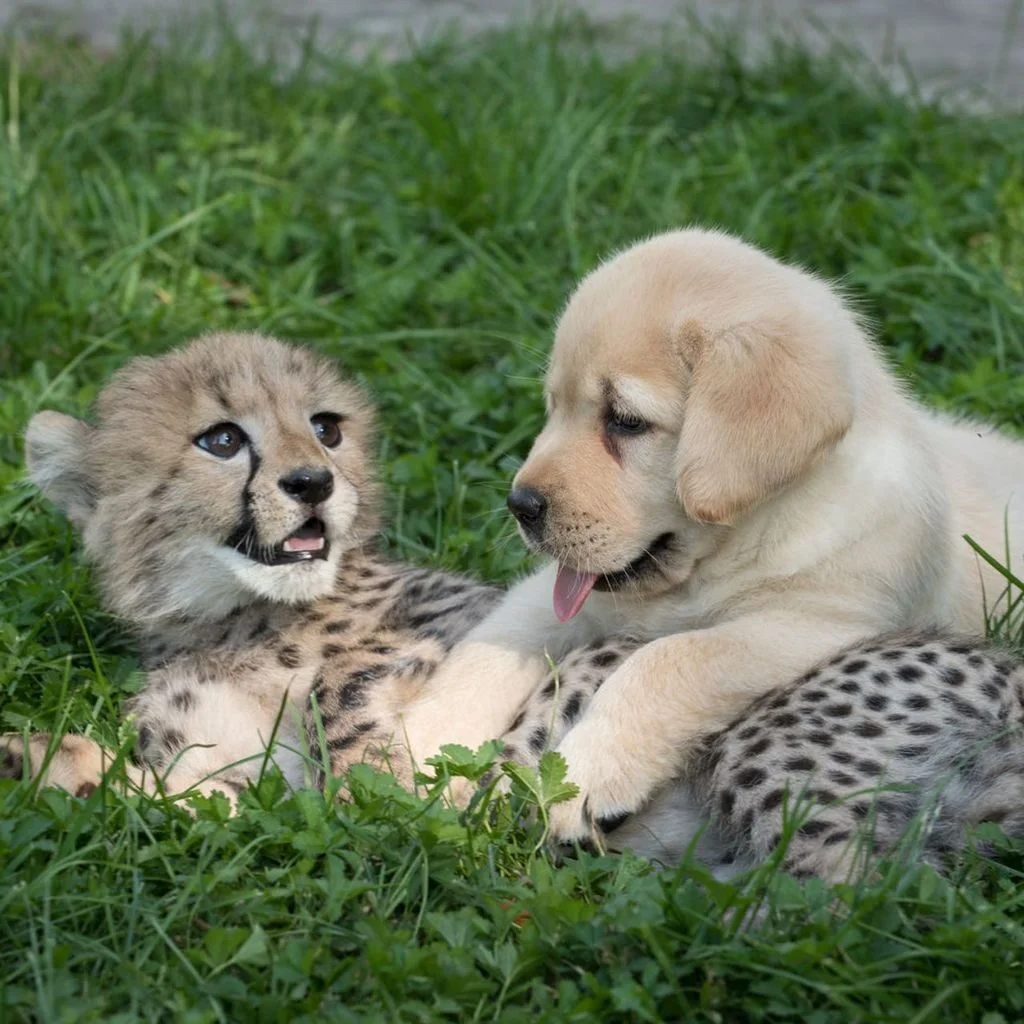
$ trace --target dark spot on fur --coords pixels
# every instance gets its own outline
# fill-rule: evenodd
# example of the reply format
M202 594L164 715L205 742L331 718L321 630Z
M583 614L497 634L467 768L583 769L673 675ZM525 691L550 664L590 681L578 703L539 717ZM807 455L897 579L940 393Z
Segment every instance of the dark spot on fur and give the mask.
M839 685L838 689L845 694L854 694L860 692L860 684L854 680L847 680Z
M931 650L927 650L919 653L917 660L922 664L929 665L933 665L937 660L938 656L936 652Z
M846 805L854 817L859 820L863 820L867 815L871 805L866 801L856 801Z
M146 726L142 726L139 730L138 735L138 745L143 750L147 749L152 744L152 731L150 727Z
M800 720L798 715L791 712L781 712L772 717L771 723L774 727L781 728L791 727L797 724Z
M284 668L295 669L299 667L301 663L301 652L298 646L290 644L282 647L277 654L277 660Z
M917 665L909 663L899 667L896 672L898 678L906 682L910 682L920 679L924 674L923 670Z
M761 804L762 810L766 812L773 810L781 805L786 791L781 788L777 788L766 795Z
M908 734L916 736L933 735L939 732L939 725L929 722L916 722L910 724L907 729Z
M166 751L176 752L184 746L185 742L183 734L177 730L171 729L165 731L162 736L162 745Z
M857 723L853 728L853 732L857 735L863 738L873 738L884 734L885 730L881 725L871 721L863 721Z
M834 737L832 733L821 729L806 733L806 740L814 745L827 747L833 745L834 741Z
M832 717L840 718L849 716L853 710L853 705L849 702L840 704L827 704L822 709L823 714Z
M991 700L998 700L1000 696L1000 687L991 681L986 681L981 688L983 693Z
M741 741L745 741L753 738L759 734L759 727L752 725L753 726L748 726L742 730L737 734L737 739Z
M787 707L789 702L790 696L788 693L783 693L776 696L769 702L768 707L769 710L778 710Z
M850 830L838 830L833 832L822 840L823 846L831 846L840 844L849 840L851 836Z
M181 691L173 696L172 703L174 707L183 712L187 712L193 707L194 701L192 694L188 691Z
M856 659L846 663L843 667L843 673L850 675L858 674L861 672L867 667L868 663L865 659Z
M582 694L579 692L575 692L568 699L562 711L562 718L567 724L571 724L578 716L580 712L582 701Z
M889 698L882 694L874 693L868 696L865 700L865 705L869 710L877 712L883 711L889 705Z
M971 703L960 698L956 694L945 692L940 694L940 698L942 702L952 708L956 713L962 717L969 718L973 720L977 720L982 717L978 711Z
M966 678L965 674L960 668L953 666L946 666L939 674L941 681L947 685L957 687L963 684Z
M352 731L339 737L328 740L327 746L330 751L341 751L347 749L356 743L365 734L376 728L377 722L373 720L357 724Z
M9 749L3 749L0 753L0 777L5 778L19 778L23 775L24 760L22 755Z
M883 660L890 661L895 661L901 659L905 653L902 649L888 649L881 652L880 656Z
M802 699L807 702L816 703L821 701L827 699L827 693L821 690L808 690L802 694Z
M548 739L548 733L546 729L542 727L538 727L531 734L529 740L529 745L532 751L539 754L544 748Z
M838 785L847 786L855 785L857 781L854 777L844 772L834 770L827 773L828 779Z
M809 757L803 756L790 759L784 763L784 768L788 771L808 772L814 770L817 765L816 761Z
M771 744L771 737L762 737L761 739L753 743L744 751L742 756L746 758L755 757L760 755L770 748Z
M388 667L381 665L374 665L352 672L337 693L339 705L343 710L354 710L364 707L369 699L367 691L368 687L386 673Z
M881 774L882 770L882 766L879 762L868 759L857 760L856 768L863 774L873 776L877 776Z
M846 751L838 750L830 752L829 757L836 762L840 764L848 764L852 763L854 759L853 755Z
M747 789L755 788L761 785L766 780L767 776L764 770L755 766L751 766L744 769L737 774L734 781L740 788Z
M873 672L872 679L878 686L885 686L889 684L891 680L889 673L883 671Z
M321 656L325 659L330 659L346 652L348 649L345 645L334 643L323 644L321 651Z
M721 791L719 799L719 805L721 813L728 817L734 808L735 804L735 794L733 790L727 788Z
M522 708L511 724L509 731L513 732L519 728L522 725L525 718L526 710Z
M815 819L805 822L798 830L799 834L806 837L815 837L820 835L833 827L832 823L821 819Z
M616 651L610 650L607 650L596 653L592 658L592 664L599 668L606 668L613 664L619 660L619 655Z
M163 482L158 485L149 493L149 501L160 501L167 493L169 488L167 482Z
M973 653L967 657L967 663L972 667L976 668L981 666L983 662L982 656L976 653Z

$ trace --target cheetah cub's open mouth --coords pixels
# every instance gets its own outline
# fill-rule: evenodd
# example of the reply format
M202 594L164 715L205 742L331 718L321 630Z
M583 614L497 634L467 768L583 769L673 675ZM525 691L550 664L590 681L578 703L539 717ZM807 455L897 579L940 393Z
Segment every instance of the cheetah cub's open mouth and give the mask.
M317 517L311 517L296 530L279 543L269 547L258 543L252 531L247 530L243 535L231 544L233 548L250 559L266 566L276 566L316 560L327 560L330 550L330 543L326 536L325 523Z

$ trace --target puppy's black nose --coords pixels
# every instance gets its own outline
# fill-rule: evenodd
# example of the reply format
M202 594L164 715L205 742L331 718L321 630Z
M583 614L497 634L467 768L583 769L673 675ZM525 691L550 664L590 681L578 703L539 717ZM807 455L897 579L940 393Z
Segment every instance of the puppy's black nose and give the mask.
M534 533L538 532L542 526L547 509L547 500L540 492L528 487L515 487L509 494L507 498L507 506L523 528L529 532Z
M314 505L326 500L333 492L333 476L330 470L325 468L301 467L292 470L279 478L279 486L284 493L298 502Z

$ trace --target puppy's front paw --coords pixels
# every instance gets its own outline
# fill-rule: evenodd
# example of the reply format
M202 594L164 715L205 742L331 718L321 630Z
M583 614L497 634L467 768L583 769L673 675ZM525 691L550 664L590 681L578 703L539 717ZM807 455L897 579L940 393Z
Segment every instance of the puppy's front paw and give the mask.
M617 758L592 730L584 728L585 722L568 734L557 749L567 762L567 779L578 786L579 792L571 799L552 805L548 811L549 841L557 845L579 845L591 848L602 848L604 834L614 830L627 817L642 807L657 783L648 778L635 759Z

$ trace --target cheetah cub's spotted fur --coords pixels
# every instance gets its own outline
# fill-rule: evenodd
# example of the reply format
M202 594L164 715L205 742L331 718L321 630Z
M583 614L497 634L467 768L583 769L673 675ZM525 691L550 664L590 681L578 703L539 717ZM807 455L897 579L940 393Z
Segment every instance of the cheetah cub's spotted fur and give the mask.
M143 767L129 770L137 784L236 796L271 758L295 786L306 781L305 749L320 750L312 694L327 738L328 769L336 774L389 743L395 713L428 679L441 659L496 602L499 591L461 577L387 561L369 544L376 524L371 464L372 410L361 393L310 352L254 335L210 335L159 359L136 359L118 374L99 397L95 427L56 413L41 413L31 422L26 441L32 477L81 530L107 605L135 630L148 680L132 704ZM777 845L787 807L809 812L788 848L786 864L792 871L840 878L850 871L869 825L875 850L889 849L918 810L932 808L926 851L936 861L961 843L968 824L1001 819L1012 832L1022 827L1024 757L1017 733L1024 703L1021 671L1006 656L977 642L922 636L865 644L752 707L738 722L707 741L686 776L625 822L595 822L610 846L673 862L691 847L721 875L759 862ZM533 764L583 713L600 684L640 642L614 637L568 654L525 704L505 735L506 757ZM27 768L53 784L84 794L98 782L110 758L90 740L68 735L44 767L47 736L30 739ZM19 737L4 737L0 774L22 775L26 752ZM146 446L136 446L140 423L146 425ZM902 785L898 792L873 793L879 785Z
M685 778L658 794L645 811L623 822L605 822L607 845L631 848L671 863L690 850L724 878L763 862L783 843L783 867L798 878L814 875L837 881L860 876L876 854L890 853L917 820L922 830L916 850L940 871L964 844L971 825L997 821L1009 835L1024 836L1024 665L1006 652L977 638L920 633L881 638L852 647L788 686L760 698L731 726L707 738L688 766ZM530 699L505 739L505 757L531 760L547 744L555 745L578 714L584 713L593 689L633 648L622 642L568 655L565 662L585 686L546 684Z

